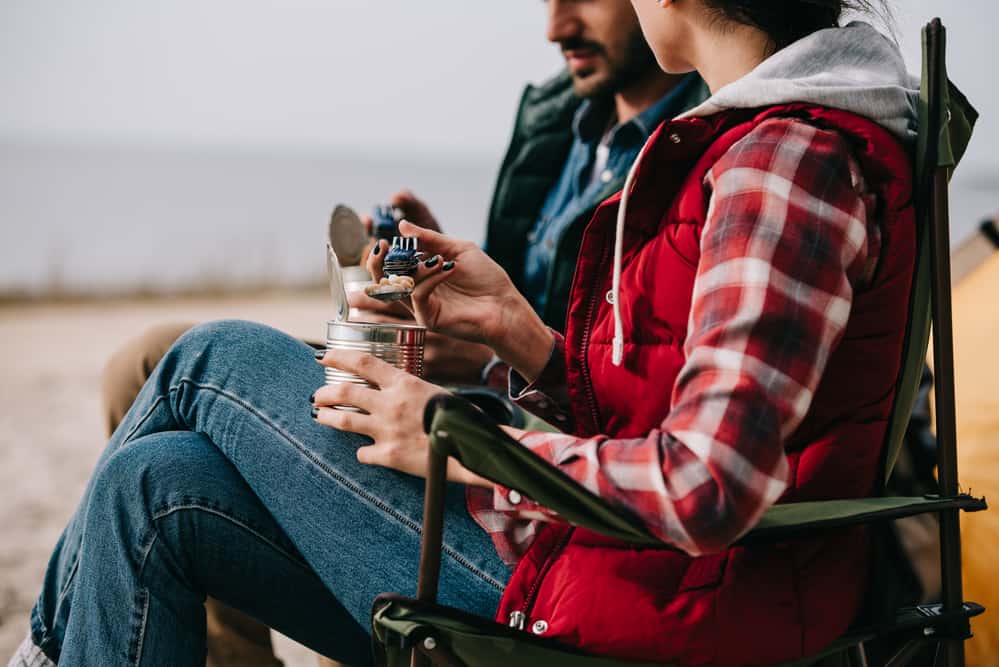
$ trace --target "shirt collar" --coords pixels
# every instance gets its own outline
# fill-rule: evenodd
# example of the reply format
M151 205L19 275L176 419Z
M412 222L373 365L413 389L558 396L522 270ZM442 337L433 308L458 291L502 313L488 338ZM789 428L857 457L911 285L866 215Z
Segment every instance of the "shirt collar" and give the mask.
M690 73L659 100L626 123L616 126L611 133L610 143L614 143L618 136L634 136L636 143L643 142L664 121L672 118L683 111L679 106L687 90L697 79L697 73ZM613 112L613 101L609 98L585 99L575 114L573 121L573 131L576 138L586 144L594 144L599 142L606 132L610 116ZM634 128L629 131L624 128Z

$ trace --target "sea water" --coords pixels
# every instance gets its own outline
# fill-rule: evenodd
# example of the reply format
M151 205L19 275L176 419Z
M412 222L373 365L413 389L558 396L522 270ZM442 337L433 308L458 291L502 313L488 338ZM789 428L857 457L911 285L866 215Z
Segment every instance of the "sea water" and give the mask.
M17 144L0 142L0 294L94 294L311 285L325 281L325 228L334 205L343 201L363 214L404 186L425 199L449 234L481 242L498 158L439 158L422 156L294 154L160 148Z
M405 186L426 200L448 234L481 242L500 154L457 158L440 156L276 153L159 147L39 144L0 142L0 296L145 293L316 285L325 281L324 237L327 219L335 204L344 201L363 213ZM982 219L999 211L999 167L961 164L951 188L952 240L965 239Z

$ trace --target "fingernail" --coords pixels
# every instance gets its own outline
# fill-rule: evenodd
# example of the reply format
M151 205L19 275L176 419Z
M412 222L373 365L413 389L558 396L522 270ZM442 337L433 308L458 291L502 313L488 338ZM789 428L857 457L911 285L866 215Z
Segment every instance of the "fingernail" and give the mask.
M424 264L426 268L432 268L437 265L440 259L440 255L435 255L435 256L427 260Z
M380 251L380 242L377 242L373 248L371 254L375 256L379 255Z
M315 402L315 393L312 393L309 398L309 402L312 404L316 403Z
M454 268L455 264L456 263L452 260L447 262L443 264L442 269L442 271L448 271Z
M317 417L319 412L319 408L317 407L312 407L310 413L313 419Z
M314 353L315 359L320 360L324 358L326 353L326 350L316 350Z

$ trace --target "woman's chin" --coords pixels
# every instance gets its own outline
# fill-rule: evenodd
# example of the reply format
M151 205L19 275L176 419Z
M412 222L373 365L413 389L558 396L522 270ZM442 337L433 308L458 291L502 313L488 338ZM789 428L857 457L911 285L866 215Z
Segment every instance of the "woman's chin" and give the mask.
M687 74L694 71L694 69L689 63L673 60L665 56L657 56L657 61L661 69L667 74L680 75Z

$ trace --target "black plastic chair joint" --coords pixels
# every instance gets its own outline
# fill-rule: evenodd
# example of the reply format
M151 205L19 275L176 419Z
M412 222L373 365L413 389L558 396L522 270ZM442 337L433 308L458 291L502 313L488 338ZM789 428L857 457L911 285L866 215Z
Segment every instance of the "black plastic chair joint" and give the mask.
M460 400L449 394L445 393L441 393L434 396L429 399L425 407L423 415L423 429L426 434L430 434L434 417L438 409L445 408L453 401Z
M969 619L985 612L985 607L973 602L964 602L958 611L949 613L944 612L943 605L938 603L918 605L914 608L929 620L923 627L924 636L937 640L966 640L972 637Z

